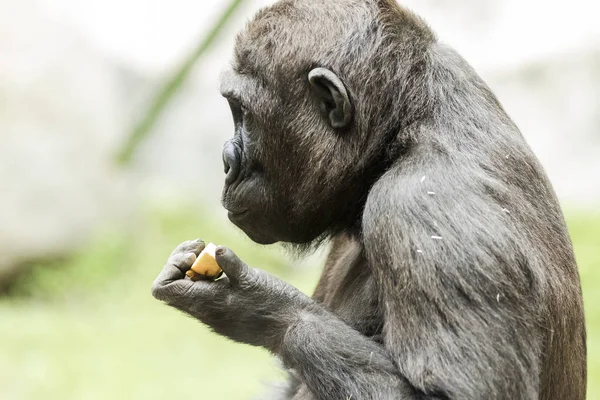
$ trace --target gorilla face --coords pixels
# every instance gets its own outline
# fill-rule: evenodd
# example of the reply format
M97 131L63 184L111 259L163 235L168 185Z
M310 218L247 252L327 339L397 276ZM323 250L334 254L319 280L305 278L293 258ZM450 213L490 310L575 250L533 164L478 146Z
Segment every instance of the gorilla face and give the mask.
M224 76L221 90L230 107L234 124L234 137L226 142L223 151L223 159L226 176L222 199L223 206L227 209L229 219L257 243L268 244L280 241L303 241L312 239L304 237L305 233L294 229L294 207L291 203L290 187L299 180L298 171L294 171L294 165L299 162L307 162L302 159L304 155L288 143L294 133L286 132L282 106L276 104L272 95L258 85L251 77L232 72Z
M222 204L227 209L229 219L246 233L255 242L263 244L270 244L285 238L284 231L285 226L274 213L282 209L283 205L277 193L271 189L272 185L268 180L274 171L267 172L267 167L265 158L260 150L260 146L264 146L264 127L257 121L260 117L255 100L252 96L253 92L248 88L250 81L246 78L230 72L223 80L221 92L228 102L230 107L234 124L234 137L225 143L223 150L224 171L226 175L222 198Z
M373 183L382 173L388 158L384 154L398 131L394 119L390 117L389 105L399 96L397 86L380 70L386 66L374 58L367 57L344 62L352 54L360 51L375 52L380 43L376 41L356 47L356 36L367 35L372 28L362 17L345 20L328 28L327 35L312 27L313 8L294 13L293 19L287 14L288 4L282 4L260 12L237 38L231 70L222 76L221 92L230 104L235 130L234 137L225 144L223 154L226 176L222 202L229 213L229 219L257 243L268 244L282 241L294 244L306 244L340 231L354 230L360 222L364 202ZM373 87L383 88L374 92Z
M257 243L269 244L281 241L300 244L310 242L324 233L352 201L338 198L351 186L344 183L348 168L340 168L337 162L348 158L349 133L352 116L352 108L348 94L341 80L329 70L317 67L303 77L288 80L285 90L274 87L273 82L263 82L248 74L243 74L235 70L223 75L221 89L222 95L229 101L235 129L234 137L227 141L223 149L223 159L226 176L222 199L223 206L228 210L229 219Z

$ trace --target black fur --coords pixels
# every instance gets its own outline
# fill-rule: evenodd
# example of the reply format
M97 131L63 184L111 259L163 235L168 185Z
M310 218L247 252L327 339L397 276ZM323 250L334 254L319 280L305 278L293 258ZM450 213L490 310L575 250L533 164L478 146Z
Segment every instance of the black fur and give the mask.
M585 328L579 277L564 219L551 185L522 136L485 83L455 51L439 42L426 23L391 0L284 0L259 12L237 39L233 71L224 78L222 91L231 101L236 123L236 136L228 145L225 160L229 173L222 200L233 222L259 243L289 242L300 248L331 238L332 250L313 298L321 305L306 312L286 330L279 355L292 374L289 387L280 394L284 399L555 399L584 400L586 373ZM352 106L350 124L334 123L322 112L336 103L319 104L307 77L316 68L327 68L342 81Z

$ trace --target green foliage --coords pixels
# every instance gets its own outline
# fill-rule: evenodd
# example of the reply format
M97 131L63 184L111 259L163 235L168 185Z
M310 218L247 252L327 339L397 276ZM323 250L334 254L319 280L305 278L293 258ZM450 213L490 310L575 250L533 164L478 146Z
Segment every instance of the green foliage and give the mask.
M265 248L252 244L239 232L226 223L205 213L190 214L188 209L182 207L177 210L149 210L133 234L105 233L90 247L62 265L45 266L24 277L14 290L15 295L0 302L0 398L20 400L38 399L83 400L108 399L122 400L183 399L250 399L262 390L262 383L283 378L266 351L231 342L216 335L200 324L153 299L150 294L150 286L168 255L179 242L198 237L231 247L252 266L269 270L308 293L312 291L318 277L318 268L287 268L290 260L277 248ZM583 216L570 217L569 222L583 281L589 336L589 399L600 399L600 244L600 216Z
M16 282L11 285L9 293L12 297L43 298L47 300L58 300L64 297L80 297L109 283L121 270L124 261L127 257L127 238L114 232L108 232L83 251L79 251L67 260L52 260L45 262L38 261L31 266L32 272L19 276Z

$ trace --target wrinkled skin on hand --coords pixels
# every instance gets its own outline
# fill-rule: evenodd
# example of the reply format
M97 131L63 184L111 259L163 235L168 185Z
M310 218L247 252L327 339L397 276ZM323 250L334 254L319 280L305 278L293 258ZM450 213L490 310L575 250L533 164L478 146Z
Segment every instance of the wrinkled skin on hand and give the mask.
M266 348L277 354L287 329L298 317L301 311L312 304L312 300L295 288L267 272L252 268L239 259L231 250L221 246L216 249L216 260L226 276L215 281L192 281L185 275L206 245L201 239L181 243L172 253L163 269L153 284L152 293L155 298L198 319L209 326L216 332L236 341Z

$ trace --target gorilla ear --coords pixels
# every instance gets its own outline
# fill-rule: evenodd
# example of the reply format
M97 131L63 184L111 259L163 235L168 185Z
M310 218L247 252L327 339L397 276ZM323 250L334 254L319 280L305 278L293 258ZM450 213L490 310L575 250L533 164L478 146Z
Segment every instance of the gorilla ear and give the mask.
M342 82L334 72L324 68L316 68L310 72L308 78L311 85L312 91L319 103L321 110L329 120L331 126L336 129L345 128L350 124L352 118L353 110L346 88Z

